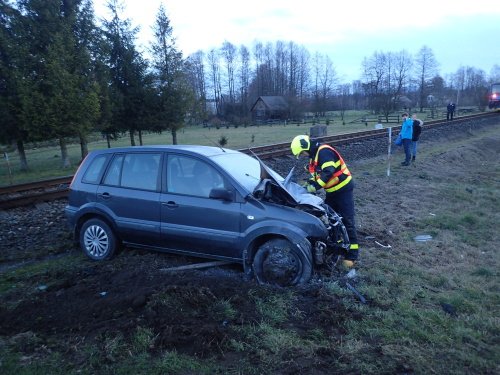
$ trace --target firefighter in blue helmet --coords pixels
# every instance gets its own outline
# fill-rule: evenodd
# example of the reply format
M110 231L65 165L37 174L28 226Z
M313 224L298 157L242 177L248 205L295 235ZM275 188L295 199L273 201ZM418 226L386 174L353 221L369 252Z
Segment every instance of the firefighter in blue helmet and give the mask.
M358 258L359 252L359 248L355 224L355 215L353 194L354 184L352 176L343 159L337 150L330 146L311 139L306 135L298 135L292 141L291 146L291 150L295 157L303 155L309 156L309 161L308 170L312 177L307 183L306 188L308 192L313 193L320 189L324 189L326 193L325 203L340 215L345 226L350 240L350 248L344 255L343 265L348 268L352 267Z

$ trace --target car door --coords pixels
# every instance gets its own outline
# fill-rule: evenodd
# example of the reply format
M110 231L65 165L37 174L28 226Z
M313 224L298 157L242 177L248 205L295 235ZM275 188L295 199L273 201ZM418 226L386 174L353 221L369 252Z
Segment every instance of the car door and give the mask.
M97 191L97 202L107 213L113 217L118 236L125 242L143 245L158 246L160 242L160 184L162 153L132 153L116 154L110 163L103 180Z
M222 172L203 160L189 156L172 154L167 157L166 168L166 182L164 191L161 196L161 235L164 246L185 252L203 254L218 257L241 258L240 235L240 204L233 199L232 201L210 198L210 191L214 188L232 190L234 195L234 190L228 183Z

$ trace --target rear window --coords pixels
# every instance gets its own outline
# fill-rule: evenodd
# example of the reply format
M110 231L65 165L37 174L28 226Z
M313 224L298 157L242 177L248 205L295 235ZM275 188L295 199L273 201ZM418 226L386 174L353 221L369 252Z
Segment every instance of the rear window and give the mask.
M83 177L81 182L92 184L98 184L100 181L103 172L107 163L109 156L107 155L101 155L94 158L90 164Z

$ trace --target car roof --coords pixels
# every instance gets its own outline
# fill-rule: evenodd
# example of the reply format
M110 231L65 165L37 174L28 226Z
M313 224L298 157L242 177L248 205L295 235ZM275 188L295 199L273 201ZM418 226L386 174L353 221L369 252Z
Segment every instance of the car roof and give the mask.
M208 157L211 157L227 153L240 153L239 151L220 147L199 145L149 145L145 146L139 146L121 147L106 149L94 150L93 153L97 153L101 154L108 153L134 152L155 151L179 151L198 154Z

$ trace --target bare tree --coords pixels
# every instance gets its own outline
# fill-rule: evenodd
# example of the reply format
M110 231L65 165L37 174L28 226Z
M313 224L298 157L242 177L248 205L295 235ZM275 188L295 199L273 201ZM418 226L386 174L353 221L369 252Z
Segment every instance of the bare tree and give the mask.
M425 45L419 50L419 51L415 58L415 74L418 80L419 101L420 111L423 112L423 107L426 102L426 98L429 93L430 83L433 77L435 77L438 71L438 67L439 65L435 58L434 54L431 48Z
M260 42L258 42L254 45L253 52L255 64L255 97L262 95L263 89L263 83L264 77L261 71L263 64L263 44Z
M411 56L404 50L396 53L392 52L375 52L372 57L364 59L363 64L364 77L365 81L364 83L365 91L369 99L369 107L376 113L383 113L387 119L389 114L394 111L399 103L404 91L405 86L408 82L412 64Z
M221 78L219 64L219 53L216 49L212 49L208 54L209 67L210 71L211 82L214 96L213 99L215 103L216 114L219 116L222 114L221 109L221 90L222 92L221 83Z
M273 67L274 69L273 62L274 62L273 55L273 47L272 43L268 42L264 48L264 65L262 66L261 73L263 77L263 90L262 95L275 95L275 86L276 82L273 78Z
M364 58L362 63L363 75L363 85L365 93L368 98L368 105L375 113L379 113L382 107L383 81L386 72L387 58L385 54L381 52L376 52L369 58Z
M345 111L347 110L349 97L350 97L351 92L350 88L352 87L348 84L340 84L337 88L337 103L340 113L342 122L344 123L345 115Z
M489 77L489 83L493 83L500 82L500 65L496 64L491 68L491 69Z
M310 55L308 51L303 47L298 51L297 66L297 76L296 85L297 99L301 102L305 99L310 80Z
M467 89L467 94L470 99L472 103L471 104L475 106L480 110L484 110L488 103L488 90L489 90L486 78L486 74L483 70L470 67L468 72Z
M351 83L352 89L352 96L353 104L352 108L358 110L365 107L366 106L365 101L366 103L364 92L363 85L361 81L360 80L356 80Z
M255 73L255 79L252 85L252 92L251 94L252 98L256 98L260 96L277 95L276 90L276 82L274 68L275 70L274 50L272 44L268 43L264 46L260 43L256 43L254 47Z
M314 80L312 89L314 102L314 110L317 115L324 116L327 109L329 100L332 95L333 89L336 79L336 73L332 61L328 56L316 53L313 60L314 68Z
M483 110L487 104L487 97L488 87L485 72L479 69L473 67L467 66L465 67L460 67L452 77L451 87L456 90L457 100L455 102L458 108L459 99L462 106L475 106L479 109Z
M288 44L287 54L288 52L288 80L287 78L288 87L286 88L286 92L288 97L295 97L297 92L297 88L298 64L298 48L291 40Z
M457 106L458 106L461 98L460 95L463 91L465 87L466 74L466 70L464 67L460 67L457 71L456 73L452 74L452 78L449 87L450 85L450 96L447 101L453 101L453 97L456 93L456 98L454 101L456 105ZM457 91L454 94L453 91Z
M227 77L227 84L228 102L233 105L235 101L235 65L236 61L237 49L234 45L227 41L225 41L222 46L221 51L221 55L225 65Z
M392 97L395 103L398 103L401 96L403 95L405 87L406 87L410 79L410 75L413 64L412 58L408 52L404 50L396 53L390 54L391 65L393 66L391 76L391 82L390 86Z
M248 101L250 78L250 53L248 49L242 44L239 49L240 62L239 79L239 99L241 103L241 116L248 116L249 105Z
M285 43L281 41L277 41L275 45L275 67L274 72L275 90L275 94L283 96L286 92L287 84L288 72L289 64L288 55Z
M205 56L204 52L200 50L194 53L187 58L186 67L190 84L194 94L194 105L191 111L194 117L203 119L204 121L207 117L208 112L207 103L207 98L205 70L204 60Z

